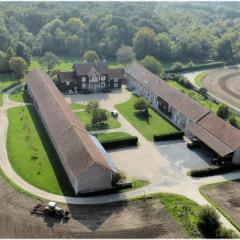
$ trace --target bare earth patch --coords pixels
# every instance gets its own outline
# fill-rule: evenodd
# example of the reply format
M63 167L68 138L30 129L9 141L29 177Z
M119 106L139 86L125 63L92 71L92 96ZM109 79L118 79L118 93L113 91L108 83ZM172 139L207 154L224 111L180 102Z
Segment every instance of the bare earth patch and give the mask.
M24 195L17 192L0 176L0 197L1 201L0 210L0 237L3 238L87 238L154 238L158 237L167 238L184 238L185 236L174 219L168 214L158 199L132 202L115 203L104 205L72 206L63 206L64 209L69 209L72 216L68 222L64 222L50 218L41 218L30 215L30 210L37 201L29 198Z
M232 181L216 184L204 186L201 190L201 192L209 198L213 203L239 230L240 228L240 190L239 192L240 186L240 179L238 180Z

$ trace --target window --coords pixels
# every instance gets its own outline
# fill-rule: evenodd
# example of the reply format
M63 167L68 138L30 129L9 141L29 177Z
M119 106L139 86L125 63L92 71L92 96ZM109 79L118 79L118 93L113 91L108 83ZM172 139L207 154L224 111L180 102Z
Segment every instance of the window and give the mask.
M118 78L114 78L114 82L118 82Z
M114 88L118 88L118 83L114 83Z
M86 82L86 77L82 77L82 82Z
M86 88L86 83L82 83L82 87L83 89Z
M101 85L101 87L105 87L105 82L102 82Z
M69 86L70 84L70 82L68 81L66 81L66 85Z
M102 81L105 81L106 80L106 76L104 75L102 75L101 78Z

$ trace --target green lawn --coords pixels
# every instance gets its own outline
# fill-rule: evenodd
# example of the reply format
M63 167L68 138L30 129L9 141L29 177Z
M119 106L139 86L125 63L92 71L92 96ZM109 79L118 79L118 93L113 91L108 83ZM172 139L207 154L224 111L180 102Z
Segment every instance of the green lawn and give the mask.
M31 101L24 91L24 86L18 88L9 95L10 100L18 102L27 102L25 103L31 102Z
M180 131L156 112L153 109L149 108L149 118L144 117L136 112L134 108L134 104L138 96L132 95L132 98L128 101L124 103L116 105L117 110L123 114L127 119L136 129L143 134L145 138L151 141L153 141L153 134L160 135L175 132L176 132Z
M60 62L55 68L59 69L62 71L72 71L72 67L74 63L80 63L84 62L80 59L82 58L68 57L60 57ZM34 68L40 68L45 71L47 71L46 67L43 67L40 63L40 58L38 57L34 57L31 59L31 63L29 67L29 70L31 70ZM126 67L122 64L119 64L115 62L109 62L109 68L112 69L118 68L122 68Z
M108 120L106 122L99 124L92 124L91 121L91 117L87 112L83 111L79 112L75 112L76 116L80 119L88 131L98 130L107 129L119 128L121 126L118 120L114 119L109 112L107 112L108 116Z
M113 132L111 133L104 133L98 134L96 135L97 139L101 142L101 141L112 140L116 140L132 136L132 135L129 134L124 132Z
M3 103L3 95L4 94L0 93L0 107L2 107Z
M71 103L70 106L71 109L74 110L84 109L85 107L85 105L83 104L75 103Z
M136 179L137 180L133 180L132 183L132 188L127 188L119 190L118 192L126 192L134 190L140 188L144 187L150 184L150 182L148 180Z
M57 194L73 196L74 194L73 190L69 182L64 170L41 121L40 120L38 115L33 106L26 107L21 107L13 108L8 110L9 126L7 140L7 149L10 162L15 170L21 177L34 186L46 191Z
M201 73L196 76L194 80L197 86L200 88L204 87L204 85L202 83L203 78L204 78L208 75L209 75L211 71L205 71Z
M12 74L0 74L0 92L1 92L7 87L8 87L13 84L16 83L16 78L15 80L12 76Z
M158 193L156 194L152 194L140 197L133 198L133 201L136 201L141 200L145 198L149 199L159 199L159 200L164 206L168 213L174 217L174 218L178 223L184 232L191 238L197 238L201 237L201 235L198 230L197 224L198 216L201 206L199 205L195 202L181 195L174 194L168 193Z
M218 104L217 104L213 102L208 99L207 99L200 94L193 90L189 89L186 88L181 85L176 81L172 80L170 80L166 82L168 83L168 84L178 90L182 92L194 100L200 103L200 104L214 112L216 112L218 109Z

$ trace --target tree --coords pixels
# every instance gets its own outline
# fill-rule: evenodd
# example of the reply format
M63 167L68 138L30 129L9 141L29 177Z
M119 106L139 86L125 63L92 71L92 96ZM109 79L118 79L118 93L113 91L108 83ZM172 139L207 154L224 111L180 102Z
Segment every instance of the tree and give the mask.
M135 54L136 52L136 56L138 59L142 59L147 55L156 56L157 54L157 53L156 49L158 48L158 44L156 36L156 34L153 29L146 27L141 27L135 35L133 39L133 45Z
M235 117L233 116L232 115L229 119L229 123L233 126L237 128L239 128L238 122L237 121Z
M220 226L219 216L213 207L207 206L205 206L201 208L201 209L198 216L198 221L197 225L202 234L207 238L215 238L217 230L219 229L221 225Z
M27 46L22 42L18 42L15 47L14 49L15 55L24 59L28 66L30 65L31 57L30 48Z
M122 64L123 64L127 65L126 64L130 63L135 60L135 54L132 48L128 46L121 46L123 47L119 48L116 55L117 55L117 61Z
M79 36L83 31L85 27L84 24L80 18L70 18L67 22L65 27L66 29L66 31L70 32L73 36L74 34Z
M93 100L92 100L88 102L86 106L85 110L88 114L92 115L93 113L94 112L99 109L99 103L97 101Z
M48 71L48 73L51 73L52 69L59 63L59 59L56 55L51 52L47 52L43 55L45 56L41 59L41 63L42 65L47 67Z
M9 65L10 63L10 68L14 73L14 74L20 83L20 80L24 75L27 65L24 59L20 57L12 57L10 60Z
M172 65L171 70L177 70L175 71L181 70L185 67L184 66L181 62L175 62L173 66Z
M146 99L144 97L140 97L135 101L134 106L135 110L142 112L147 112L148 107L148 103Z
M93 124L100 123L106 121L107 121L108 118L107 111L103 109L98 108L100 109L95 110L92 114L92 118L91 121Z
M8 70L8 66L7 59L5 52L4 52L0 50L0 73L3 73L7 71Z
M230 114L230 112L228 106L225 104L221 103L219 106L219 107L216 114L217 114L217 116L225 120L227 120L229 118Z
M146 68L153 73L158 75L162 76L164 72L164 70L161 63L156 59L152 56L147 55L140 63Z
M83 57L84 60L89 63L99 62L99 58L96 52L94 51L90 51L92 50L85 52L84 56Z

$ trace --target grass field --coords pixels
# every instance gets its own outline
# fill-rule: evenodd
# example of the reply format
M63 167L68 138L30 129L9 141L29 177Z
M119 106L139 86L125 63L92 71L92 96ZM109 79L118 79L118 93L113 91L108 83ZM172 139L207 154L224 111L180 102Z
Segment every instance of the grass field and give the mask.
M84 109L85 107L85 105L77 103L71 103L70 106L71 109L74 110Z
M213 102L208 99L205 98L200 94L193 90L189 89L186 88L181 85L177 82L172 80L167 81L168 84L178 90L182 92L194 100L198 102L203 106L209 109L214 112L216 112L218 109L218 104L217 104Z
M7 141L7 148L9 159L14 169L21 177L34 186L49 192L61 195L66 195L73 196L74 194L73 190L69 182L64 170L41 121L40 120L33 106L26 107L21 107L13 108L8 111L9 125Z
M108 111L107 115L108 113L108 119L107 121L100 124L92 124L91 121L91 117L87 112L83 111L79 112L75 112L76 116L80 119L88 131L98 130L107 129L119 128L121 126L118 120L114 119Z
M24 86L23 86L21 87L20 87L15 90L9 95L9 99L13 101L20 102L24 102L26 103L31 102L31 101L27 95L25 94L24 90Z
M79 58L69 57L60 57L60 63L54 68L59 69L62 71L72 71L72 67L74 63L80 63L84 62ZM31 63L29 67L29 70L31 70L34 68L40 68L45 71L47 71L46 67L42 66L40 63L40 58L36 57L34 57L31 59ZM108 62L110 70L111 69L119 68L123 68L126 67L122 64L118 64L114 62Z
M149 118L143 117L137 113L135 109L134 108L134 104L137 98L135 95L132 95L132 98L128 101L124 103L116 105L117 110L123 114L131 124L143 134L145 138L151 141L153 141L153 136L154 134L158 135L170 133L174 132L178 132L178 129L177 129L170 123L161 116L156 112L153 109L149 108Z
M96 135L97 139L101 142L101 141L112 140L116 140L121 139L123 138L133 136L129 134L124 132L113 132L111 133L104 133L98 134Z
M174 218L178 223L184 232L191 238L198 238L202 236L198 230L197 224L198 216L198 215L201 208L202 207L195 202L181 195L168 193L155 193L157 194L152 194L134 198L133 197L132 201L137 201L141 200L145 198L150 199L159 199L160 201L164 206L169 214L173 216Z
M200 88L204 87L204 85L202 83L202 79L204 78L209 74L210 74L211 71L205 71L201 73L196 76L194 80L197 86Z
M15 80L12 76L12 74L0 74L0 93L6 88L15 83L16 83L16 78Z

